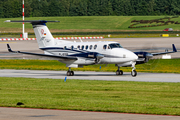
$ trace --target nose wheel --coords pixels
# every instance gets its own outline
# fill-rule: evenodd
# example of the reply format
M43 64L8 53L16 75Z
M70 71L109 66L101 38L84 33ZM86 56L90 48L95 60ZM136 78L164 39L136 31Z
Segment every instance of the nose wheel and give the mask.
M132 64L132 68L133 68L131 72L132 77L136 77L137 75L137 73L135 69L136 69L135 66L136 62L133 62Z
M67 76L74 76L74 72L73 70L72 72L70 67L69 70L67 72Z
M136 70L132 70L131 73L132 76L135 77L136 77L137 73Z

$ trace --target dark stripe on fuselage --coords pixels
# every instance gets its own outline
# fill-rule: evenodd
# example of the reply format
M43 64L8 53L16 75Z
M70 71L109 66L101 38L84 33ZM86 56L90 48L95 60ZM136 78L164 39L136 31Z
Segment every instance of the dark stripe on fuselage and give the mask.
M121 57L112 55L97 53L99 52L92 52L85 50L78 50L72 49L74 50L67 48L66 49L59 47L51 47L47 48L39 48L42 50L46 50L44 51L48 50L46 51L51 50L50 52L68 52L69 53L78 52L78 53L71 55L66 55L68 56L79 57L92 58L96 58L96 55L99 54L104 55L104 57L115 58L123 58ZM62 51L54 51L59 49L60 50L64 50ZM92 55L95 57L88 57Z

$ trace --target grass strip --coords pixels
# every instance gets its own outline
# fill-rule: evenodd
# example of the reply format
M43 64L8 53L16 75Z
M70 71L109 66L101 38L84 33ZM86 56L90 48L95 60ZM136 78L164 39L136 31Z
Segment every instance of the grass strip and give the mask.
M77 31L82 32L87 31L91 32L98 31L111 31L118 30L125 31L123 30L134 31L138 31L142 30L149 31L158 31L156 30L162 31L166 28L172 28L176 31L177 30L179 30L179 25L175 24L170 24L170 23L165 26L151 27L140 28L136 28L132 29L133 28L127 28L131 25L132 25L131 21L136 20L151 20L158 19L166 17L167 16L75 16L73 17L26 17L26 20L56 20L61 22L59 23L47 23L48 26L52 33L53 32L60 32L62 31L69 32L73 31L71 32ZM4 22L7 18L2 18L0 20L0 25L1 31L2 33L11 32L21 32L22 30L22 28L21 23L4 23ZM27 23L26 24L26 32L31 32L33 31L32 26L31 24ZM173 18L173 21L180 21L180 17L176 18ZM11 20L21 20L21 18L8 18ZM143 24L140 25L143 26Z
M17 59L11 60L1 59L0 62L0 69L19 69L38 70L68 70L68 69L65 64L59 62L55 60L23 60ZM151 60L147 63L146 64L136 65L136 70L139 72L144 72L163 73L180 73L180 59L154 59L152 60ZM103 65L105 64L102 64L98 65L94 65L84 66L84 68L72 68L72 70L77 71L103 71L114 72L118 69L117 68L114 64ZM124 71L129 72L133 69L130 67L122 67L121 69Z
M70 110L93 111L113 112L128 113L138 113L147 114L170 115L180 115L180 83L165 83L137 82L115 81L100 81L78 80L67 80L65 83L64 80L46 79L22 78L14 78L0 77L0 106L7 107L18 107L31 108L54 109ZM20 106L15 105L19 102L25 103Z

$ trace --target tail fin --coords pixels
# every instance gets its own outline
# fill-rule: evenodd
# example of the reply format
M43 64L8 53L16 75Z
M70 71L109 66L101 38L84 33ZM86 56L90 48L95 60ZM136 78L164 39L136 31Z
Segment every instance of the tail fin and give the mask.
M40 48L42 48L55 45L56 42L48 28L45 23L50 22L60 22L58 21L51 21L37 20L39 21L34 20L18 21L12 21L8 20L4 22L20 22L31 23L33 27L35 34L39 47Z

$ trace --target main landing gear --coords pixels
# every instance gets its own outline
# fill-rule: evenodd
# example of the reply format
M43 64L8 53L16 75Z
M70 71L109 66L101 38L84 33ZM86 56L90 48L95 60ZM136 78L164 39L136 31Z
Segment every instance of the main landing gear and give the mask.
M116 71L116 75L123 75L123 71L119 69L121 68L118 66L118 70Z
M71 68L69 66L69 70L67 72L67 76L74 76L74 71L71 71Z

